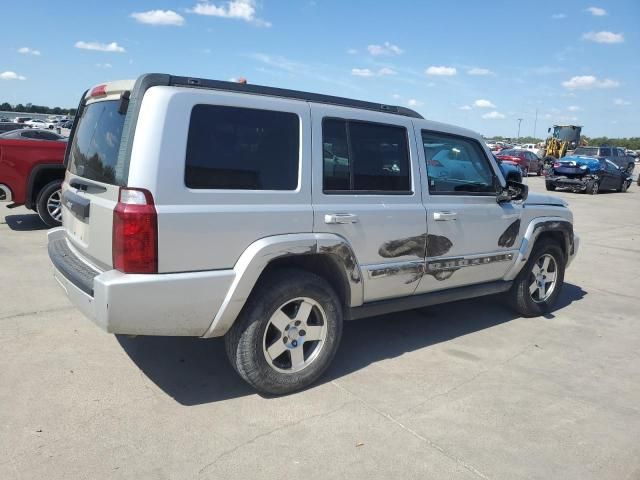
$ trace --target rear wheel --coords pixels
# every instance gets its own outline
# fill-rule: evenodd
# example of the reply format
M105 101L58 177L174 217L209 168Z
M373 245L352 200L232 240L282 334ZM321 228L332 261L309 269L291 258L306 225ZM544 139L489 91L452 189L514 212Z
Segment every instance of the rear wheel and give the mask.
M627 191L631 183L631 180L623 180L619 191L624 193L625 192Z
M597 180L591 180L587 185L585 191L587 194L596 195L599 193L599 181Z
M342 332L342 307L338 296L329 284L321 277L302 270L288 269L275 272L262 281L225 337L226 352L232 365L244 380L260 392L270 394L288 394L302 389L313 383L326 369L336 354Z
M537 316L549 312L558 297L564 281L565 258L562 250L558 244L549 240L543 240L535 246L529 259L517 277L509 293L509 299L512 306L517 312L526 317Z
M62 211L61 180L57 180L49 183L42 189L38 195L36 202L36 210L42 221L51 228L60 226L62 222Z
M545 183L546 187L546 190L549 191L554 191L556 190L556 186L552 183L551 182L547 182Z

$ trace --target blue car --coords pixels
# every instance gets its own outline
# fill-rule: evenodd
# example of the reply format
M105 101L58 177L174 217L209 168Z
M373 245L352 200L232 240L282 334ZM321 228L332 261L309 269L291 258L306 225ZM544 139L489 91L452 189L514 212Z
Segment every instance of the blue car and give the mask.
M585 155L570 155L556 161L548 173L546 179L546 189L552 191L558 188L565 188L575 192L584 192L590 194L596 194L602 190L612 190L624 192L628 189L632 181L631 175L609 160Z

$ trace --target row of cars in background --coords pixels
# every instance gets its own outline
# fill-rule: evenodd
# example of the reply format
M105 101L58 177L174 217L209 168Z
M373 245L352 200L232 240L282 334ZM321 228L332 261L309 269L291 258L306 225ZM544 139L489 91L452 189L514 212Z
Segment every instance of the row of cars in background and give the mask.
M71 128L73 122L68 116L57 116L49 117L46 119L26 117L17 116L11 119L5 117L0 119L0 123L18 124L20 127L49 129L66 128Z
M542 150L541 146L532 144L512 145L502 142L486 143L501 164L517 166L525 177L532 173L545 176L546 188L551 191L561 188L576 192L583 192L591 194L596 194L604 190L614 190L620 192L625 192L633 182L633 173L635 164L638 159L637 153L620 147L608 146L589 146L579 147L569 154L546 165L538 153ZM637 183L640 187L640 175Z

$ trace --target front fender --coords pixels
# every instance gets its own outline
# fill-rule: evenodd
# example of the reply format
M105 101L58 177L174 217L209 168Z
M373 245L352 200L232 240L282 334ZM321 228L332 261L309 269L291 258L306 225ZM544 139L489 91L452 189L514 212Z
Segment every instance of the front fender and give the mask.
M288 256L316 254L332 255L343 266L349 289L349 307L361 306L363 302L363 295L362 274L352 249L348 242L342 237L332 234L318 233L280 235L268 237L258 240L250 245L239 258L234 267L235 278L221 306L203 338L223 336L233 324L246 302L260 276L269 263L276 259Z
M572 222L566 218L560 217L539 217L533 219L529 224L523 238L514 264L504 277L504 280L509 281L514 280L529 258L537 239L543 232L552 231L557 231L563 234L565 245L565 250L568 255L568 261L567 266L574 256L577 248Z

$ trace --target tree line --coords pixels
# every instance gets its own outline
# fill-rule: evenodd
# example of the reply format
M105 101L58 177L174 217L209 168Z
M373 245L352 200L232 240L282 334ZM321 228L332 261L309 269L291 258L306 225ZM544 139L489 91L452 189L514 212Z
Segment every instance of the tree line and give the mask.
M76 108L70 108L52 107L29 104L26 105L18 104L13 107L7 102L0 104L0 111L11 112L44 114L63 115L69 115L73 116L76 112Z

